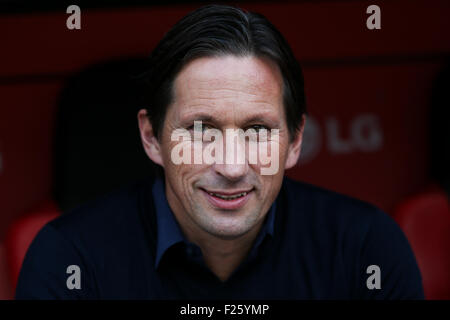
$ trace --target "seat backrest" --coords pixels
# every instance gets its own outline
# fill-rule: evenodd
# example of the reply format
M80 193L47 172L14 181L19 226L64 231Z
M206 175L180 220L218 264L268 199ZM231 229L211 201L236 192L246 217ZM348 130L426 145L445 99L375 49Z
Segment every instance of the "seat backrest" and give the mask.
M425 295L427 299L450 299L450 217L449 204L447 196L444 192L434 187L433 189L416 195L402 202L395 210L394 218L403 230L409 241L416 257L422 276Z

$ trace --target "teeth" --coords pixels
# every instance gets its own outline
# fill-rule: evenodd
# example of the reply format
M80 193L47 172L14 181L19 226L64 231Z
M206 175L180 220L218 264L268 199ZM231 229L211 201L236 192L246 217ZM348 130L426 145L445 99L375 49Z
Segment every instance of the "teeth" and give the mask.
M230 196L226 196L209 192L210 195L226 200L232 200L247 195L247 192L245 192L238 194Z

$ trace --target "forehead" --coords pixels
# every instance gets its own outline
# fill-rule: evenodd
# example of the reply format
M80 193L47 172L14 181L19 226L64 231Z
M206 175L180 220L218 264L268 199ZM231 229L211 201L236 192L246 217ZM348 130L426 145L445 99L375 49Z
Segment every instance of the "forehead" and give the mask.
M209 110L221 109L231 107L240 109L245 112L246 107L259 105L259 109L278 108L281 103L282 91L282 78L277 65L269 59L253 57L238 57L229 55L221 57L207 57L195 59L186 65L177 76L174 83L174 102L178 107L180 112L193 112L198 108L208 107Z

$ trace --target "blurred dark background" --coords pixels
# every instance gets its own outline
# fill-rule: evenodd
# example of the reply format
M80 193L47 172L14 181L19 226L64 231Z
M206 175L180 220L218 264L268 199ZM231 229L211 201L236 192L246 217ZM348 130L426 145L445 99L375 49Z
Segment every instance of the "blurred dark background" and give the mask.
M450 0L402 0L366 1L362 0L272 1L97 1L0 1L0 299L12 297L3 243L13 222L50 203L60 211L116 188L125 183L152 173L154 168L141 149L137 130L136 113L140 107L138 97L140 88L134 77L145 65L145 58L170 27L188 12L204 4L219 3L234 5L264 14L283 33L303 66L309 115L302 154L298 166L287 173L290 177L319 185L375 204L393 216L405 201L431 189L449 193L449 121L445 111L449 106L450 20ZM373 3L381 7L381 30L370 30L366 27L367 7ZM67 7L74 4L81 8L81 30L70 30L66 27ZM446 225L441 223L443 235L450 233Z

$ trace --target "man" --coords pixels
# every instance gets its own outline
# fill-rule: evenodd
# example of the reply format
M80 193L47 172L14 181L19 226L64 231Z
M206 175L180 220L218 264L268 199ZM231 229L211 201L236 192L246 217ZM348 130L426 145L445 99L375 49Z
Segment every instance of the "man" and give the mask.
M148 157L163 168L160 176L81 207L47 224L32 244L23 265L16 294L17 298L110 299L120 298L149 299L423 299L420 273L408 243L400 230L388 216L369 204L308 185L284 178L284 170L295 166L300 153L306 113L301 69L284 38L263 16L231 7L214 5L201 8L187 15L170 30L152 53L149 70L143 75L147 82L146 107L137 114L142 142Z

